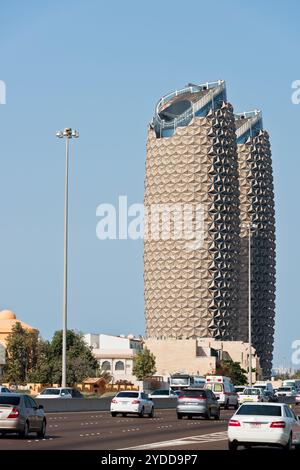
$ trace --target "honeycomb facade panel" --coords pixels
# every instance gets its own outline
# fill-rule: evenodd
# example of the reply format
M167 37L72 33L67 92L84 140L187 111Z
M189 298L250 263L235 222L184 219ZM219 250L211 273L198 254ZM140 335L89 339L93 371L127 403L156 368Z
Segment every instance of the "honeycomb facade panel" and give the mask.
M146 333L147 337L166 338L187 338L210 337L227 340L236 338L238 329L238 288L240 245L240 231L238 172L235 126L233 110L230 104L224 101L218 107L209 109L204 116L195 116L185 125L174 129L169 136L160 136L161 129L157 130L154 126L150 127L148 134L144 201L146 212L150 214L154 205L176 205L195 208L200 204L203 209L203 228L204 236L202 246L192 250L187 250L187 239L158 239L148 236L144 242L144 274ZM167 110L169 116L173 110L171 105Z
M247 224L255 225L251 237L251 285L252 343L255 348L260 359L260 363L265 377L271 377L273 349L275 309L275 221L274 198L272 166L269 136L265 130L261 129L254 136L249 135L245 141L237 145L238 152L240 198L241 238L240 280L239 285L239 327L238 338L243 341L248 341L248 275L249 257L248 234Z

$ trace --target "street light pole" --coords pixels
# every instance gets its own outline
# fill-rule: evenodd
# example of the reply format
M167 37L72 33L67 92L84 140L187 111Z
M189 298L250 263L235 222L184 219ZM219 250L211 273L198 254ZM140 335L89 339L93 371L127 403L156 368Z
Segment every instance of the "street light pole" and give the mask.
M249 387L252 387L252 301L251 296L252 292L251 279L251 224L249 224L248 227L248 330L249 352Z
M66 140L65 145L65 194L64 217L64 269L63 292L63 311L62 334L62 387L66 387L67 383L66 377L67 375L67 319L68 297L68 206L69 192L68 188L69 182L69 141L72 137L77 138L79 137L79 132L70 128L66 128L64 131L60 131L56 133L57 137L62 139L64 136Z
M248 369L249 367L248 377L249 387L252 387L252 297L252 287L251 280L252 282L251 263L252 254L251 249L251 231L257 228L256 224L249 223L247 224L243 224L242 227L246 228L248 232L248 332L249 354L249 358Z

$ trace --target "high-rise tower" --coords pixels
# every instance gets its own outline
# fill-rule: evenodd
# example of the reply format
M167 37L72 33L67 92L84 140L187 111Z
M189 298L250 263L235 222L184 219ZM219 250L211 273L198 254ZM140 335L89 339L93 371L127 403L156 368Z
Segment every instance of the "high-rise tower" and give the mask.
M165 337L182 338L212 337L218 339L232 339L237 337L238 295L238 280L240 232L238 173L235 122L232 106L227 102L225 85L223 81L196 86L192 85L163 97L158 104L148 133L145 190L145 207L149 215L154 205L176 206L193 208L200 205L203 209L203 242L201 247L187 249L186 239L147 237L144 243L144 273L146 328L147 337Z
M252 301L252 343L260 359L261 366L266 377L270 377L272 364L275 308L275 222L272 166L270 145L268 133L263 129L261 112L257 110L236 115L237 140L239 173L240 201L241 233L241 249L239 295L239 326L238 339L248 342L248 234L246 225L250 224L255 226L252 235L251 261L252 275L251 283Z

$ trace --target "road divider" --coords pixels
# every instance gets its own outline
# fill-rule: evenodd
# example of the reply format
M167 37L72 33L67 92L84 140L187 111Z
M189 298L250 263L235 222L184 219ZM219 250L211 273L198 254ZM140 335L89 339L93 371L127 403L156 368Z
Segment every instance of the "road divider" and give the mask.
M112 397L86 398L77 399L79 398L65 399L36 399L36 402L44 407L46 413L80 412L109 411ZM154 398L153 401L155 409L175 409L177 405L177 398ZM292 397L281 397L279 402L288 404L295 405L295 399Z
M110 404L113 397L105 397L101 398L78 398L66 399L60 398L52 399L40 398L35 400L39 405L43 405L44 409L46 413L80 412L108 411L110 410ZM177 399L171 398L153 399L155 409L175 409L177 404Z

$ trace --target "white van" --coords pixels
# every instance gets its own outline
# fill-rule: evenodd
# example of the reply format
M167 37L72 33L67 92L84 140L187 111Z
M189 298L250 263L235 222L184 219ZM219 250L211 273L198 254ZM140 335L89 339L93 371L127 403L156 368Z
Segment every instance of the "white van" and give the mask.
M206 382L204 388L209 389L213 392L218 400L218 403L226 409L227 409L231 406L237 409L239 405L238 400L238 396L232 383L230 377L220 376L206 376Z
M264 381L257 381L253 386L253 388L258 388L263 392L269 392L273 394L274 392L273 387L271 383L272 382Z
M288 380L284 380L282 384L283 387L293 387L298 391L300 391L300 379L286 379Z

